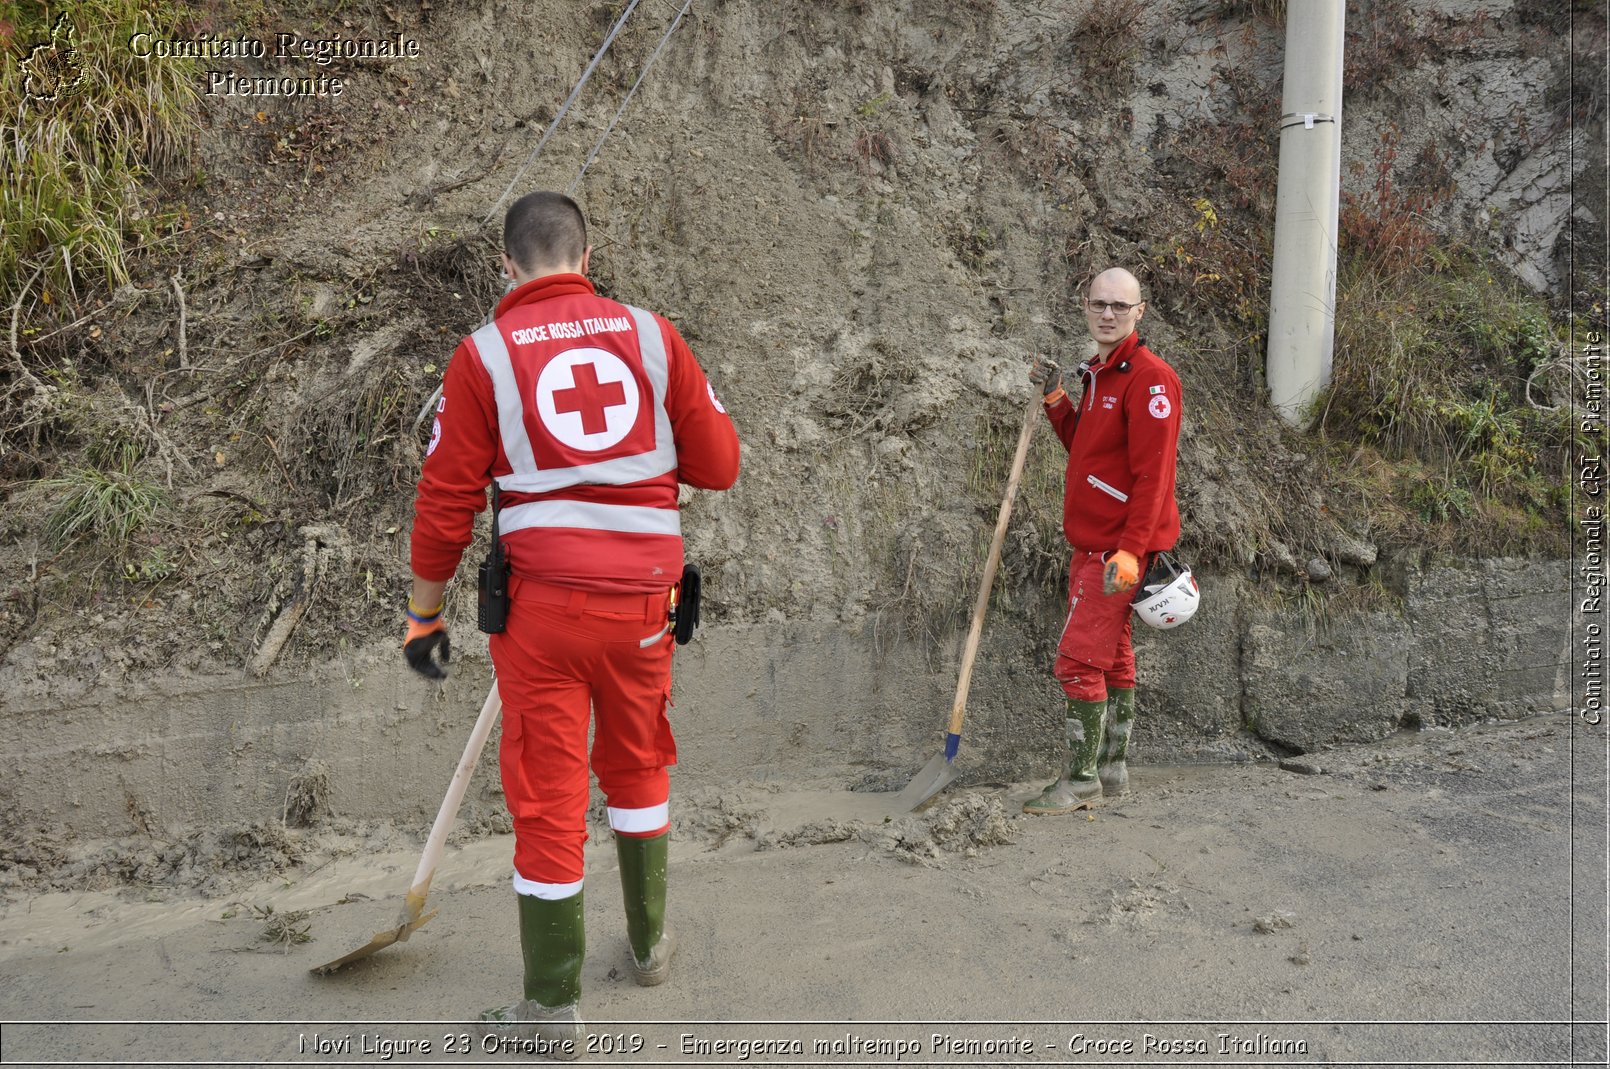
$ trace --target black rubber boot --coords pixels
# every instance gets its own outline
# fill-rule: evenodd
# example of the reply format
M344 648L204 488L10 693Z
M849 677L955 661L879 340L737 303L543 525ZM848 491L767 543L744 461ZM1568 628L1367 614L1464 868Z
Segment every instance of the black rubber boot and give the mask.
M1098 763L1098 773L1104 795L1114 797L1127 793L1128 778L1126 761L1128 744L1135 713L1135 688L1109 689L1108 713L1102 747Z
M1069 760L1065 774L1036 797L1023 805L1023 812L1038 815L1062 814L1086 807L1102 796L1103 787L1097 773L1097 760L1102 746L1104 717L1107 703L1067 699L1065 731Z
M665 911L668 865L668 832L648 839L619 835L615 837L634 978L640 986L656 986L667 979L676 939L665 928Z

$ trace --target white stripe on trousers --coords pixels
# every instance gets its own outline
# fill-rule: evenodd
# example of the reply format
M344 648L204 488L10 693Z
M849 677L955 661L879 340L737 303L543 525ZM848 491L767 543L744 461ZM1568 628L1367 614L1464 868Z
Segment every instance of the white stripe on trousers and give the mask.
M608 807L608 817L611 828L616 831L630 834L654 832L666 827L669 823L668 802L644 808L628 809Z
M547 900L560 900L572 897L583 889L583 880L562 884L543 883L526 879L516 872L513 877L513 889L520 895Z

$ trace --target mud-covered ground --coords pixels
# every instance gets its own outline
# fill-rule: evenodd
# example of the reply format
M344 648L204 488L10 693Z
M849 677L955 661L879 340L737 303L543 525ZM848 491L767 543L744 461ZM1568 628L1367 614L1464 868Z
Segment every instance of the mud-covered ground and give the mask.
M1554 716L1326 751L1277 766L1135 768L1133 796L1070 817L1029 819L1016 811L1033 783L949 791L919 813L887 816L887 795L749 784L676 793L670 916L683 939L670 984L643 990L628 981L608 831L590 844L584 1003L598 1062L738 1063L741 1041L801 1042L804 1054L750 1053L749 1062L893 1064L897 1042L920 1044L900 1062L1359 1063L1603 1064L1605 744L1568 717ZM452 1060L463 1020L515 995L520 979L506 835L463 836L448 852L429 899L442 913L411 939L325 978L308 970L360 946L395 919L418 858L415 841L372 827L356 834L297 837L299 862L241 873L209 895L70 890L8 895L0 919L5 1060L368 1064ZM1006 1056L1004 1044L1026 1040L1032 1053Z

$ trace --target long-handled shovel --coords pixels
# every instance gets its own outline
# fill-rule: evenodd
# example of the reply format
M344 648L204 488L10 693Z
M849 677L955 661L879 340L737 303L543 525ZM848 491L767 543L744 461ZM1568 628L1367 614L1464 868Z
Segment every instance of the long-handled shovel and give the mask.
M396 926L377 932L367 944L344 956L312 969L317 974L328 974L351 962L367 957L396 942L404 941L437 914L438 910L423 914L427 894L444 849L446 837L451 828L491 729L501 710L500 695L494 681L436 817Z
M957 688L952 706L944 749L933 757L904 789L894 799L894 813L909 812L939 792L955 778L957 773L953 762L958 750L970 682L994 579L997 571L1010 516L1025 464L1030 439L1041 408L1041 401L1037 396L1029 404L1025 416L974 608L969 632L963 652Z

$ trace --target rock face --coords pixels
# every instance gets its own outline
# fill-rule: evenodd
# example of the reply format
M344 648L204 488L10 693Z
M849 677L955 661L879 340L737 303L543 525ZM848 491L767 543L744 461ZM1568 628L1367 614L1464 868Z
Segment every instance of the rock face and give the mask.
M1405 564L1395 569L1398 609L1328 616L1316 597L1309 612L1268 608L1265 597L1243 582L1205 577L1203 609L1190 624L1172 633L1137 633L1142 711L1137 749L1194 756L1220 751L1241 730L1282 752L1307 752L1333 743L1379 740L1404 727L1452 726L1490 719L1511 719L1567 706L1561 672L1569 656L1571 573L1569 562L1498 559L1454 565Z
M1132 761L1248 761L1385 738L1407 727L1451 726L1563 708L1571 569L1566 562L1494 560L1461 565L1403 565L1396 574L1405 594L1395 608L1331 615L1270 606L1268 594L1246 580L1203 575L1204 605L1189 625L1163 633L1136 626L1139 714L1131 746ZM92 837L177 827L202 819L248 824L265 816L284 819L315 768L321 780L317 810L349 819L429 819L489 677L467 631L448 686L439 693L393 669L394 647L376 648L335 678L262 683L238 677L191 681L188 692L97 705L15 704L0 722L0 777L8 827L68 829ZM673 711L684 785L818 782L896 790L940 747L955 688L959 633L933 646L827 620L709 627L677 655ZM1049 674L1055 630L1025 630L1020 620L1061 611L1050 602L995 619L986 631L968 704L959 763L965 783L1051 776L1063 758L1061 693ZM496 763L489 748L469 801L497 809Z
M1289 616L1250 626L1244 636L1243 707L1247 728L1272 744L1303 753L1331 741L1366 741L1385 737L1401 725L1409 672L1408 652L1411 630L1406 620L1386 613L1370 613L1333 628Z
M1564 562L1543 563L1515 560L1492 560L1461 566L1440 566L1409 572L1406 614L1412 625L1412 644L1408 647L1410 715L1423 725L1447 726L1487 718L1513 718L1565 705L1560 672L1570 664L1571 568Z

